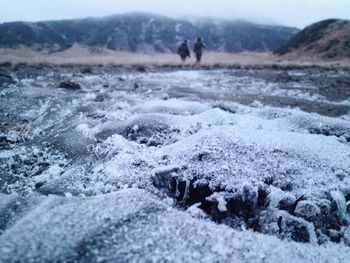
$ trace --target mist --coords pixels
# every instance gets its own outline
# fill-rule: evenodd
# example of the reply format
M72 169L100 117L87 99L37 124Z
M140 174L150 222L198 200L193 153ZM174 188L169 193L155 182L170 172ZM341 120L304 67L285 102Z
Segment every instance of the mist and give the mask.
M126 2L119 0L102 0L98 1L92 0L53 0L49 1L43 0L0 0L0 22L21 21L34 21L67 19L89 17L99 17L128 12L143 12L160 14L176 18L191 17L205 17L229 19L244 19L256 22L271 24L278 24L302 28L314 22L329 18L337 18L350 19L350 1L346 0L286 0L282 1L278 0L256 0L236 1L218 0L214 1L208 0L166 1L156 0L152 1L140 0L130 0Z

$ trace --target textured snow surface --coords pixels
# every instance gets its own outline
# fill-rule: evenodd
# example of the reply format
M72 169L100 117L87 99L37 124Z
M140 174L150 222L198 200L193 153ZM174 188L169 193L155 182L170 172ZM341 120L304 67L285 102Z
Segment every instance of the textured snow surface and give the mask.
M111 261L120 262L132 261L153 262L165 261L178 262L191 262L195 261L206 262L312 262L316 261L329 262L348 262L350 258L350 247L331 245L326 247L301 244L281 241L274 237L265 236L248 231L236 231L224 225L217 225L209 221L195 219L186 213L175 210L157 199L144 190L128 189L101 196L87 198L81 197L48 197L33 198L7 197L2 194L0 200L1 222L7 223L7 229L0 235L0 262L44 262L54 258L56 261L103 262ZM20 205L28 207L19 212L15 207ZM8 209L12 209L12 213L8 213Z
M216 89L218 93L231 89L236 77L230 77L231 82L226 81L231 71L181 71L162 73L81 74L65 73L64 77L72 78L82 86L81 90L73 91L56 88L54 74L42 77L20 79L17 84L2 90L0 96L1 119L0 144L0 262L41 262L50 261L111 262L141 261L210 262L350 262L350 121L346 118L334 118L304 112L296 108L277 108L264 105L258 101L248 106L224 100L201 99L191 95L180 98L169 98L169 94L180 86L197 89L201 91ZM250 94L274 95L321 101L325 99L303 91L288 94L276 84L269 86L247 77L238 81L235 91L244 90Z

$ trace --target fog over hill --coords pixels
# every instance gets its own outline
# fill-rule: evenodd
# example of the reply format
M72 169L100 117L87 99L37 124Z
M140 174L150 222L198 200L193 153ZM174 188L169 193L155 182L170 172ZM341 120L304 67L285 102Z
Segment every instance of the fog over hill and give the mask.
M0 47L13 48L24 46L39 50L46 49L50 52L61 51L69 48L76 43L80 45L95 48L107 48L113 50L150 53L155 52L175 52L178 45L183 39L188 39L191 45L198 35L204 38L208 50L232 52L251 51L263 52L276 50L285 44L299 29L283 26L258 24L241 20L229 20L207 19L185 20L174 19L163 16L143 13L128 13L101 18L90 18L70 20L47 21L34 23L24 22L13 22L0 24Z

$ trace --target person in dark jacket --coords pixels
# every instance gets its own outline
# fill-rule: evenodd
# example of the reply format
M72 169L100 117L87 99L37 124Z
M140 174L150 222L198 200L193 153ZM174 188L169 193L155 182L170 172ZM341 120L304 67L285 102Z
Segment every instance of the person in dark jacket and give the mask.
M201 61L202 56L203 52L203 48L205 48L205 45L200 37L198 37L196 42L194 46L194 51L196 55L196 63L200 63Z
M190 51L187 43L187 39L186 41L185 39L178 49L178 51L177 52L180 57L183 63L187 59L185 58L190 57Z

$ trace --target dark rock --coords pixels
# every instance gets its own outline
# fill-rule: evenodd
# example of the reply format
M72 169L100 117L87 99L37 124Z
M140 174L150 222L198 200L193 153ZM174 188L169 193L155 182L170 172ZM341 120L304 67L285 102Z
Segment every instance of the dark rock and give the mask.
M134 85L133 89L134 87L134 91L135 90L140 88L142 86L137 82L135 82Z
M66 80L62 82L57 86L60 88L62 88L70 90L79 90L81 88L80 84L73 82L69 80Z
M90 67L86 67L82 68L80 72L83 74L92 74L93 73L93 69Z
M45 184L45 181L41 182L39 182L35 184L35 188L37 189L41 187Z
M328 230L328 235L331 241L338 243L341 241L342 237L342 235L340 231L335 230L331 229L332 230Z
M9 149L11 148L10 143L11 145L11 140L10 140L5 136L0 136L0 149L5 150L5 149Z
M280 185L281 190L286 191L292 191L293 189L293 184L292 182L287 180L287 181L282 182Z
M146 67L144 66L139 66L135 69L139 72L146 72Z
M195 181L195 182L190 184L189 197L189 205L202 202L206 200L206 198L213 194L213 192L210 188L207 182L199 181Z
M338 172L337 170L335 174L338 179L342 181L346 177L346 173L343 171L339 170Z
M284 71L281 73L280 73L275 76L274 75L273 81L278 82L284 83L293 81L293 78L288 72Z
M323 199L318 202L318 206L320 210L320 214L314 219L313 218L313 223L316 229L321 233L325 235L331 240L335 240L334 238L329 235L334 231L340 231L343 225L342 222L342 218L338 212L338 209L336 203L331 201L327 199Z
M339 138L344 137L346 141L350 140L350 128L345 126L343 127L340 125L331 125L333 126L327 125L322 125L318 124L318 126L312 126L308 128L309 133L314 134L320 134L326 136L335 136Z
M278 209L286 211L290 213L292 213L294 211L295 207L294 205L296 201L296 198L292 195L285 195L280 201L277 207Z
M274 182L274 178L272 177L268 177L263 180L264 184L268 185L272 185Z
M8 72L0 68L0 86L6 86L11 84L15 84L16 82Z
M106 94L98 94L94 100L96 102L102 102L110 98L110 96Z
M243 184L241 195L243 204L244 204L245 209L253 212L254 209L255 211L255 208L258 202L258 190L256 187L249 185L245 184L244 186Z
M258 189L258 194L257 203L258 207L262 208L266 207L266 202L268 195L268 190L266 185L260 185Z

